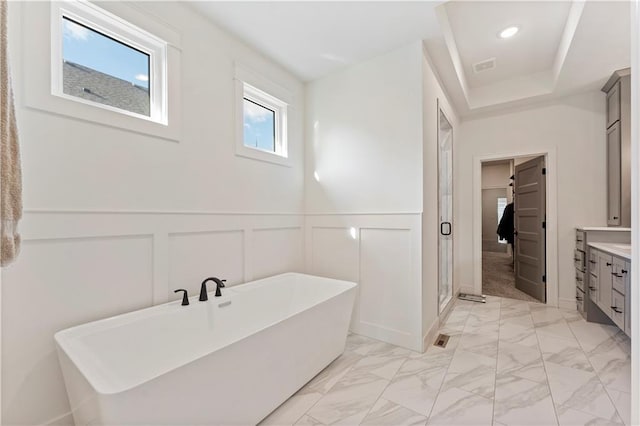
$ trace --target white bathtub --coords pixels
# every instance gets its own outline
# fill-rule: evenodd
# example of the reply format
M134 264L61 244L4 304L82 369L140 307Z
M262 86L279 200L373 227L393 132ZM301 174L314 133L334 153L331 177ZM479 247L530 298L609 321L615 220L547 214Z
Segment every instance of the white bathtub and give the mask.
M76 425L255 425L343 352L356 290L355 283L293 273L288 273L224 289L222 297L215 298L212 291L207 302L199 302L196 295L190 299L190 306L181 306L178 301L82 325L58 332L55 336L61 366Z

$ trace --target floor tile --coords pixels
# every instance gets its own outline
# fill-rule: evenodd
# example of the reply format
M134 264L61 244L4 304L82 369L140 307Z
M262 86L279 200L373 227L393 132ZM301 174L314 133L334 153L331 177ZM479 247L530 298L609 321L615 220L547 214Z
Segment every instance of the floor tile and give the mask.
M529 327L511 323L508 319L506 324L501 325L499 332L499 338L500 342L505 342L518 344L524 346L538 348L538 337L533 326Z
M442 390L457 388L480 395L487 398L492 398L495 390L496 364L496 359L475 353L469 352L460 349L456 351L445 377Z
M325 426L323 423L307 415L304 415L296 424L295 422L295 426Z
M451 360L450 356L434 355L436 356L425 357L421 359L411 359L405 362L396 376L385 390L381 397L394 402L418 413L426 415L430 412L437 396L441 388L444 377Z
M446 321L438 331L451 336L445 348L429 345L424 353L415 352L373 339L353 334L348 335L345 352L266 419L261 424L304 425L425 425L485 425L502 426L534 424L539 425L617 425L630 422L630 339L617 328L607 325L588 323L575 311L558 309L537 303L490 297L487 304L456 301Z
M345 351L342 355L335 360L327 367L302 388L299 392L308 393L316 393L325 394L352 368L355 363L362 359L362 355L352 352Z
M575 338L561 338L545 334L539 334L539 342L544 360L568 367L575 368L587 371L593 371L591 364L587 358L578 342Z
M357 371L361 373L367 372L378 376L385 379L390 380L396 373L411 353L409 350L385 343L380 343L369 350L368 354L353 365L352 371Z
M558 424L548 385L508 375L499 375L496 381L494 420L505 425L554 425Z
M627 392L623 392L607 388L607 391L613 403L617 410L619 416L626 426L631 424L631 395Z
M586 425L593 426L618 426L623 424L617 415L613 415L612 418L604 418L567 407L561 407L557 409L559 422L560 426L582 426Z
M319 393L305 393L301 394L295 394L285 402L260 423L260 426L281 425L292 425L302 417L323 395Z
M545 361L545 367L547 372L550 389L556 406L563 406L581 411L600 418L609 419L613 418L617 415L616 410L599 379L595 373L563 366Z
M493 415L493 400L456 388L451 388L440 393L435 404L427 423L429 425L481 425L485 426L491 424Z
M360 423L364 418L388 384L389 382L375 375L367 373L361 374L349 373L340 381L311 408L307 414L313 418L325 424L341 424L350 425Z
M498 375L506 375L506 374L540 383L546 383L547 380L541 354L538 348L505 342L501 342L499 345L497 368Z
M367 415L361 425L387 425L391 426L414 425L425 425L427 418L406 408L387 400L380 398Z

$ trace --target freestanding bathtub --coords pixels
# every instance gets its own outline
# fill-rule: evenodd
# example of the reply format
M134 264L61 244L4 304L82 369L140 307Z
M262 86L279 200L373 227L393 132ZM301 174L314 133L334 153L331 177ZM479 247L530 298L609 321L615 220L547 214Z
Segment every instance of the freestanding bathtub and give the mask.
M216 298L210 293L208 302L199 302L195 296L188 307L177 301L82 325L58 332L55 336L61 366L76 425L252 425L260 421L343 352L356 290L355 283L295 273L288 273L223 289L223 296Z

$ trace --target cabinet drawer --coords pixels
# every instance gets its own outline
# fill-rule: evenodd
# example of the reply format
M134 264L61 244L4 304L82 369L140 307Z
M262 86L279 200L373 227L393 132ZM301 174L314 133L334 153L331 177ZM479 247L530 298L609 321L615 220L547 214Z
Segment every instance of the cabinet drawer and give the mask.
M622 295L625 295L625 280L626 276L625 261L619 258L614 257L612 263L612 288Z
M590 274L589 278L589 282L588 291L589 297L593 302L597 304L598 300L598 289L599 285L598 281L598 277L592 274Z
M617 121L621 120L620 119L620 86L621 84L619 80L609 91L607 94L607 120L606 127L608 128Z
M578 288L576 288L576 305L578 312L582 312L581 313L585 311L584 307L585 301L585 294Z
M617 326L624 330L625 330L625 297L616 291L614 289L612 292L612 300L610 312L611 318Z
M589 252L588 271L593 275L597 276L598 274L599 265L598 260L598 253L596 250L592 249Z
M585 290L585 273L579 270L576 270L576 287L579 288L584 292Z
M577 269L581 271L585 271L585 253L579 250L574 250L574 264L576 268Z
M584 252L586 252L586 246L585 235L584 231L577 230L576 233L576 238L575 249Z

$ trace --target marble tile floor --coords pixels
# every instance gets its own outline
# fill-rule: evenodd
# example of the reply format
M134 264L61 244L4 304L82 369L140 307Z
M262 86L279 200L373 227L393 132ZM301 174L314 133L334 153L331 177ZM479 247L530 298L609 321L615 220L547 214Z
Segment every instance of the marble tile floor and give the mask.
M452 336L446 348L431 346L422 354L355 334L349 335L344 353L263 421L261 425L596 425L630 425L630 340L616 327L587 323L577 312L548 307L542 304L489 296L486 304L458 301L439 332Z

